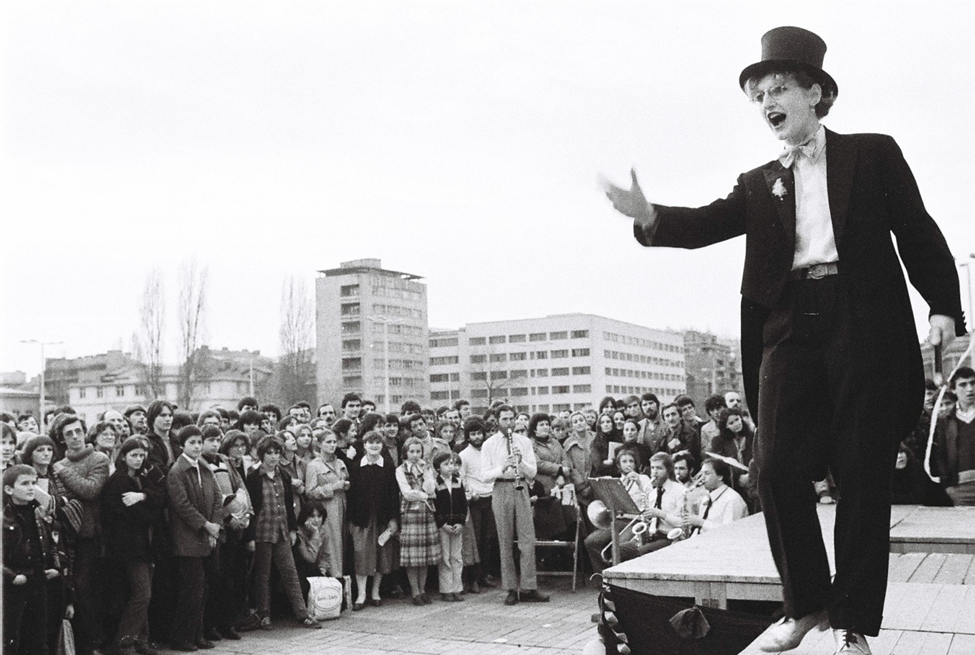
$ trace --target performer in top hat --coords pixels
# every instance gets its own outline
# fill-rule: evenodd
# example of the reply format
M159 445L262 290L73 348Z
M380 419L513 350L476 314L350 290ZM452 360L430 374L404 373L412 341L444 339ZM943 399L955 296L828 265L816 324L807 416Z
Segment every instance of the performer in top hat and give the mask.
M944 344L965 332L957 273L945 239L925 209L912 173L893 138L877 134L839 135L820 125L839 94L836 82L822 68L826 45L817 35L797 27L779 27L762 36L762 60L744 69L738 82L773 134L787 145L779 158L741 175L729 197L699 208L669 207L648 203L633 172L629 190L606 183L606 193L617 210L634 219L634 237L645 246L697 248L745 234L746 250L742 285L742 358L748 404L757 415L759 488L772 552L783 583L785 618L763 635L763 651L794 649L812 627L832 625L839 654L871 653L864 635L876 636L880 629L887 582L891 478L899 443L920 416L924 392L922 363L901 261L915 287L930 306L930 343ZM812 491L812 481L824 478L828 466L840 488L835 530L836 577L832 582Z

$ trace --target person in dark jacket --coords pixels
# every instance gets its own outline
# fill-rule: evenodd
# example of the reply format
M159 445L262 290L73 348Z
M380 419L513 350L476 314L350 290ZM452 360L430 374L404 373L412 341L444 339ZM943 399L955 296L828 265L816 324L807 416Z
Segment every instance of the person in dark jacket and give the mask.
M349 466L349 483L347 515L354 546L355 559L354 563L357 585L357 597L353 605L354 610L361 610L365 605L368 577L374 577L370 603L377 606L381 603L379 591L382 576L393 571L393 536L397 533L400 513L400 496L394 468L383 456L383 440L378 432L372 431L363 436L364 456Z
M2 542L3 566L3 655L47 655L47 581L61 574L57 554L49 528L39 511L39 505L35 498L37 474L29 465L14 464L3 471L3 537Z
M179 594L170 634L170 644L175 650L194 651L200 648L214 648L214 643L203 636L203 619L206 596L206 563L219 538L223 516L221 498L213 473L200 457L202 450L202 435L200 429L193 425L182 428L178 436L182 452L173 464L167 479L167 484L170 503L169 520L177 571L179 575Z
M281 579L295 615L303 626L311 628L321 627L316 621L309 617L302 594L291 548L297 540L297 522L294 510L293 486L291 476L279 464L285 447L278 437L269 435L262 438L257 446L257 455L261 464L248 473L245 484L254 509L254 517L247 530L247 545L254 553L252 598L257 602L261 629L272 630L270 614L270 578L272 561Z
M442 601L463 601L461 594L463 590L462 572L463 568L463 533L468 514L466 493L459 475L461 460L458 454L451 452L438 452L434 457L433 467L437 471L434 502L435 508L435 521L440 533L442 558L439 564L439 585Z
M127 438L120 448L115 471L106 484L101 496L104 531L108 557L124 570L127 583L112 596L126 599L116 635L116 647L119 655L131 655L137 651L143 655L155 655L156 651L149 643L148 612L151 594L153 539L164 528L163 509L166 499L166 479L161 471L147 462L149 447L148 440L141 436Z

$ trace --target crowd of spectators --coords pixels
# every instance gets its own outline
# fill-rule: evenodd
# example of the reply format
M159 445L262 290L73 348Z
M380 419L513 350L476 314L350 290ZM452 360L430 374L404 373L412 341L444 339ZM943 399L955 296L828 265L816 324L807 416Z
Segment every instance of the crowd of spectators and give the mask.
M104 412L91 427L69 407L60 408L39 422L32 416L0 416L3 473L4 655L54 653L63 619L71 619L79 655L156 655L161 643L182 652L213 648L216 639L239 639L246 630L270 630L288 610L303 627L321 628L305 606L310 577L326 576L345 581L355 612L402 597L417 605L463 601L465 595L501 586L505 605L550 600L537 586L536 538L574 539L577 519L592 572L609 565L610 531L590 522L586 509L594 499L592 477L618 477L639 510L643 528L618 535L623 559L650 552L760 511L754 470L755 428L736 391L707 398L702 418L689 396L662 405L654 394L602 399L597 408L531 415L498 401L481 416L465 400L433 411L409 400L394 414L377 413L375 404L349 392L338 405L298 403L284 410L245 396L234 410L216 407L197 413L183 412L166 400ZM975 371L963 368L951 381L950 409L943 413L931 460L944 484L935 486L922 471L931 404L899 454L893 492L896 503L971 504L975 485ZM826 503L839 494L828 477L809 486Z

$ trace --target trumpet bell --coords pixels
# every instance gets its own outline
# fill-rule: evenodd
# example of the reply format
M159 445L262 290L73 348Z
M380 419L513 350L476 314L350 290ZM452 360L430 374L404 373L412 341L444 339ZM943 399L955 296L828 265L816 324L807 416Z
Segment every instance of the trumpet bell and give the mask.
M612 522L612 517L609 510L601 500L593 500L589 505L587 509L587 515L590 521L596 528L603 529L610 529Z

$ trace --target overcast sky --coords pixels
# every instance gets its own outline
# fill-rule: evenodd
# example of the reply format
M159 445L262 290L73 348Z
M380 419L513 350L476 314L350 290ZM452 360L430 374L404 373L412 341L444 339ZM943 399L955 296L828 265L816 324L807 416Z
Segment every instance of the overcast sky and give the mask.
M760 35L778 25L800 25L821 34L829 46L824 66L839 83L839 100L825 123L837 132L882 132L895 136L916 176L926 203L959 259L975 251L975 223L972 219L975 10L971 2L540 2L510 1L355 2L32 2L6 3L2 103L2 221L0 369L37 372L40 354L22 338L65 342L48 348L48 356L92 354L131 344L144 277L155 266L164 271L169 289L170 350L175 351L176 280L181 260L196 256L210 271L209 344L277 353L281 286L286 275L300 275L312 291L315 272L354 258L379 257L387 268L422 275L428 284L431 327L572 312L593 313L658 328L696 328L736 337L743 238L698 251L646 250L634 243L629 221L614 213L595 183L600 173L622 182L634 165L652 201L698 206L729 193L738 174L772 159L780 148L736 85L741 69L760 58ZM919 325L928 310L914 293Z

